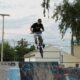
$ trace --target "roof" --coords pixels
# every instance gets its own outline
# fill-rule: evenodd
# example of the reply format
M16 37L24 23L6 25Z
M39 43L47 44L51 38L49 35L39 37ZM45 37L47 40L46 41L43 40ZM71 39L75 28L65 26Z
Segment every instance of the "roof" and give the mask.
M42 60L40 53L38 52L40 51L36 49L36 50L25 55L24 56L25 59L30 58L30 61L32 59L33 60L34 58L34 61L54 61L52 60L57 61L61 61L59 60L60 58L61 52L62 51L57 48L50 45L46 47L43 49L43 56L44 56Z
M28 58L28 55L32 55L32 56L30 56L30 59L31 61L34 60L34 61L41 61L41 62L47 61L47 62L50 61L51 62L51 61L58 61L59 62L63 60L63 62L65 62L65 63L80 63L80 59L76 57L71 55L72 55L63 51L61 51L61 50L51 45L47 46L46 48L44 48L44 53L43 54L44 57L42 59L40 54L38 50L35 50L35 51L29 53L29 54L24 55L24 57L25 59ZM61 59L63 57L63 59ZM33 56L33 55L35 55ZM63 55L63 56L62 56Z

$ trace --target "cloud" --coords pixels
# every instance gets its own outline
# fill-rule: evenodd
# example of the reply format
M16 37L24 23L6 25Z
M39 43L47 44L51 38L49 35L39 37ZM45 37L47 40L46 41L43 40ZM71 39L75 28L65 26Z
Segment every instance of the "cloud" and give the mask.
M64 40L63 42L61 38L61 33L60 35L58 27L59 22L56 22L52 19L44 18L43 15L43 7L42 9L41 4L43 0L0 0L1 1L0 4L1 2L0 9L0 13L4 13L9 14L11 15L9 17L5 17L5 33L4 38L8 40L14 39L15 40L21 40L19 39L24 38L30 42L34 42L33 35L30 34L30 27L33 23L37 21L38 18L42 18L45 29L45 33L44 31L43 36L45 43L49 43L53 44L55 43L60 45L61 46L65 44L68 44L69 45L70 38L70 34L69 32L65 35ZM62 1L63 0L51 0L51 9L54 9L53 4L54 3L58 4L58 3ZM2 30L2 18L0 15L0 40L2 36L2 34L1 36ZM50 14L51 16L53 12L51 12Z
M1 13L7 13L10 14L10 19L14 18L13 19L17 19L18 18L18 19L26 16L34 15L34 14L40 14L41 11L40 10L43 9L41 8L41 0L35 0L35 4L33 2L32 0L6 0L4 1L4 0L2 1L2 5L0 6L1 7L1 10L0 11ZM35 4L36 4L36 5ZM5 8L4 8L5 7Z

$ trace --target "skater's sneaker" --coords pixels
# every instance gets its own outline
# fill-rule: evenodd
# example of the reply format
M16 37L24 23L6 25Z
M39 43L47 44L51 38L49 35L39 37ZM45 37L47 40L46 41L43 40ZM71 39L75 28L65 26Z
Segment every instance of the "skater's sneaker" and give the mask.
M45 48L45 44L43 44L43 48Z

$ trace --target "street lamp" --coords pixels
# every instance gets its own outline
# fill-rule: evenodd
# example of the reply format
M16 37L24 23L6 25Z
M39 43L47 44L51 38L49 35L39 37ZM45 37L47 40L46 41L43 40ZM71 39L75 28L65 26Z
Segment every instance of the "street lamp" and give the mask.
M1 51L1 64L3 61L3 50L4 38L4 18L5 16L9 16L9 14L0 14L2 16L3 20L2 25L3 23L2 28L2 38Z

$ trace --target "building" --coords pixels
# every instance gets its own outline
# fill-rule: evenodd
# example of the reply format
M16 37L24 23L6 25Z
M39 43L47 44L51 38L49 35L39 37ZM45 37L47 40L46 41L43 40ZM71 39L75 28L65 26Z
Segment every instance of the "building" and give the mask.
M80 57L80 45L74 45L74 56L78 57L79 59Z
M29 53L29 54L24 55L24 61L28 61L37 62L57 62L61 65L64 65L64 67L80 67L80 58L76 57L77 56L72 56L72 55L61 50L57 48L54 48L56 47L49 45L51 46L47 46L44 50L44 54L43 52L44 56L42 59L39 52L40 51L36 50L34 51Z

